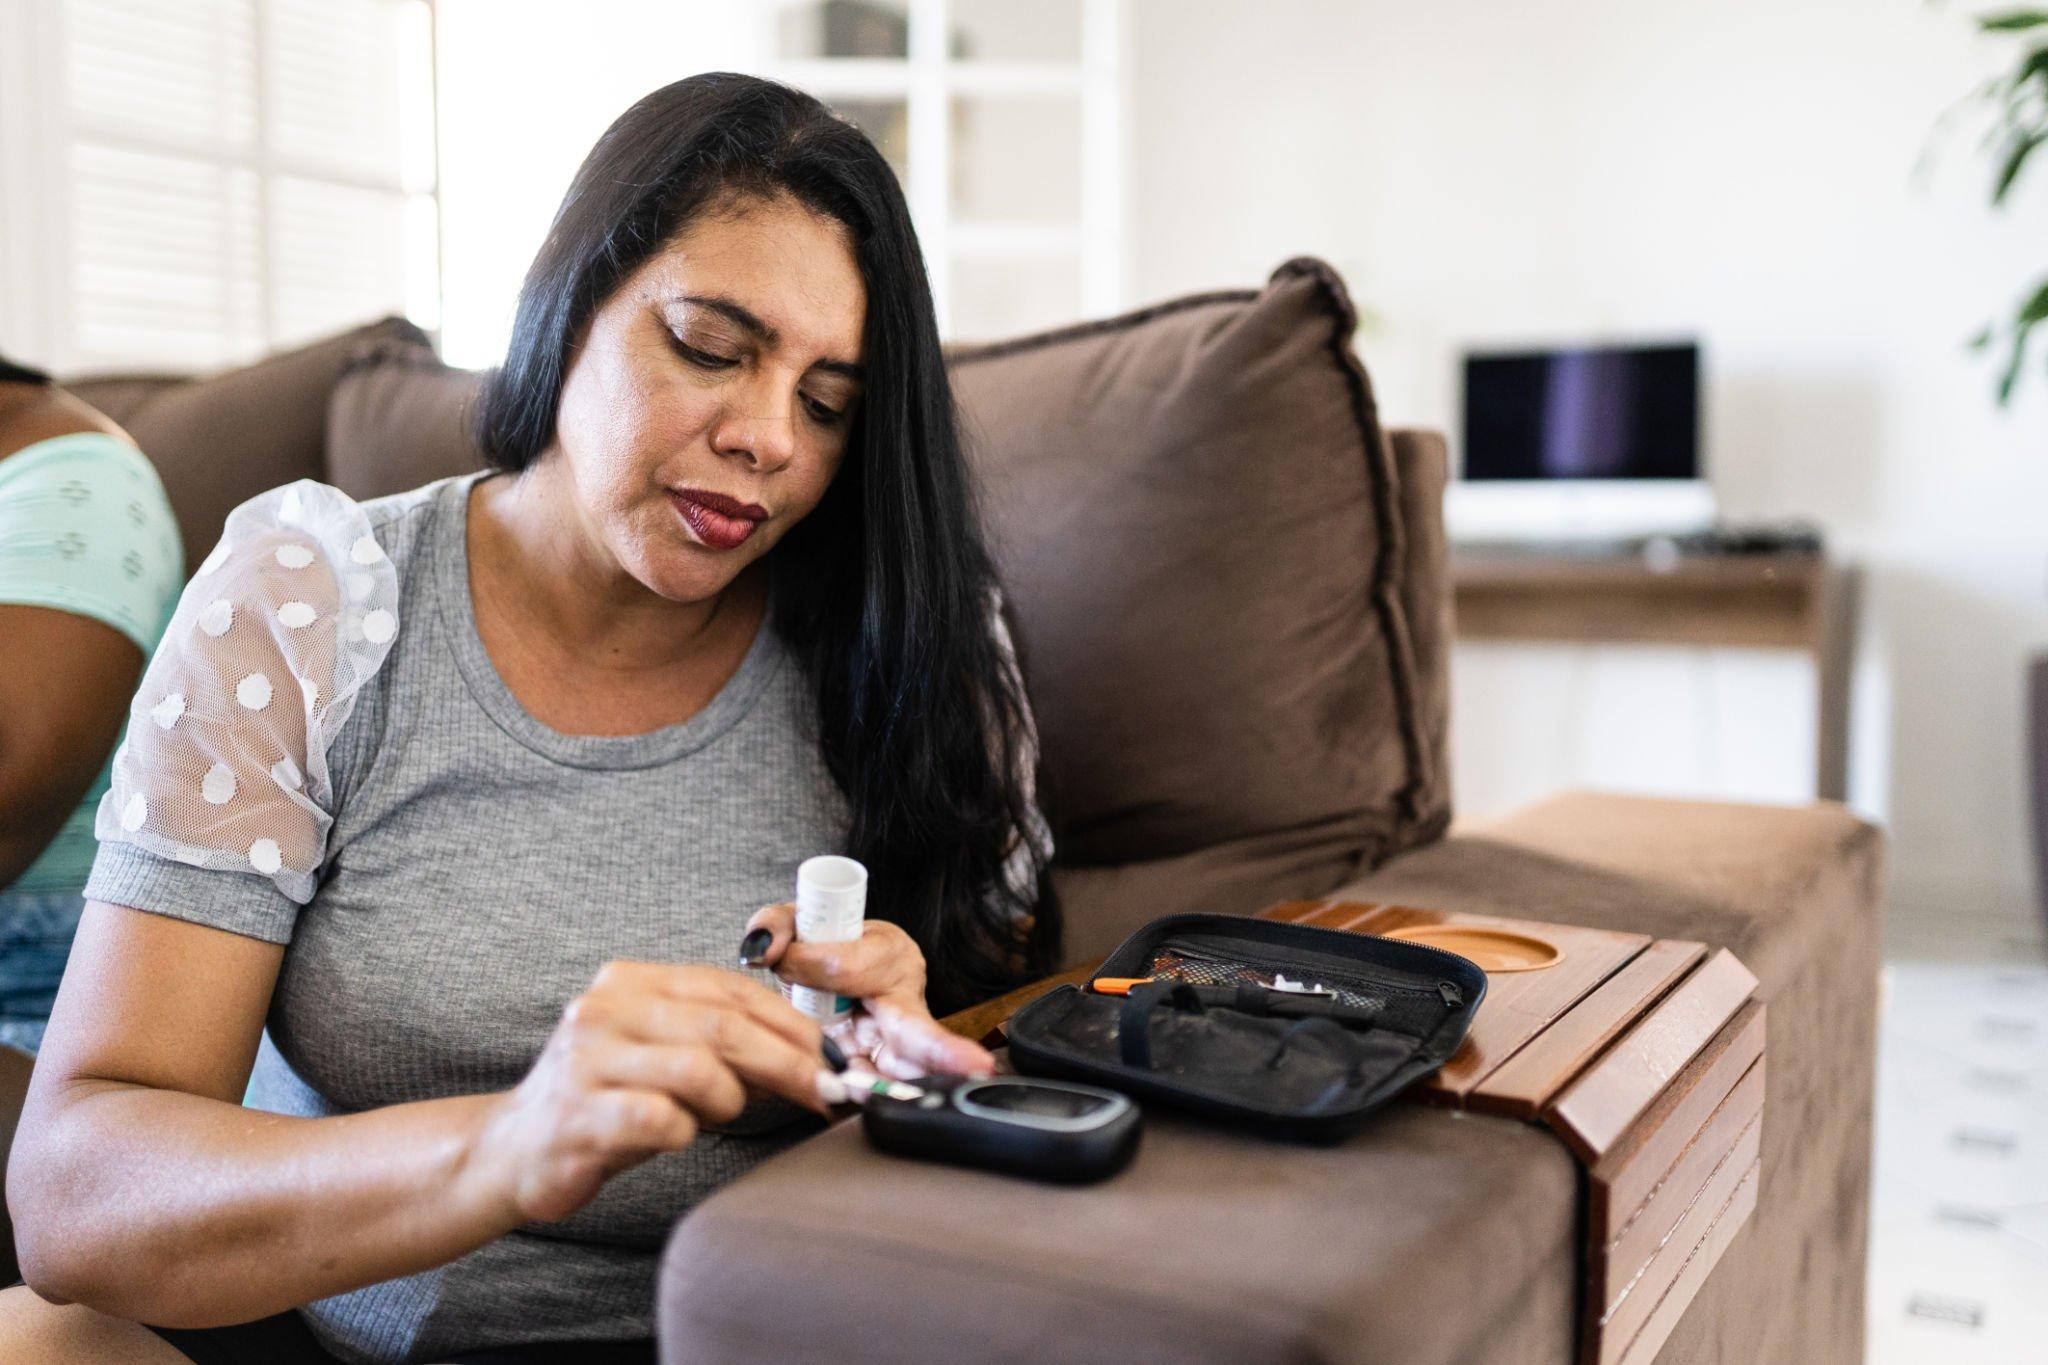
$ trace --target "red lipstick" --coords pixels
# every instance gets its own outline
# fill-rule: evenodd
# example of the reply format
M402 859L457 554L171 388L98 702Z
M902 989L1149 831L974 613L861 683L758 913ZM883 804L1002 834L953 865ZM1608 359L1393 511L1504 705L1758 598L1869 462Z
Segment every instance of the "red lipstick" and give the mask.
M758 504L744 503L725 495L699 489L668 490L668 495L696 538L708 547L717 550L733 549L746 541L769 512Z

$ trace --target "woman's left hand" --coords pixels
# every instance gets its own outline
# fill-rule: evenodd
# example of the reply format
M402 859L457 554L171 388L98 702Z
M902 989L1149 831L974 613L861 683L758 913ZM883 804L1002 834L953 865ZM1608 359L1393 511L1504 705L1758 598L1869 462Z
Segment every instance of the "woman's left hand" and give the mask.
M857 999L860 1007L849 1020L828 1030L850 1058L864 1058L881 1074L907 1080L931 1074L988 1075L994 1071L994 1058L982 1047L947 1030L932 1017L925 1000L926 965L919 947L901 927L879 920L864 920L860 938L841 942L811 943L795 942L795 905L783 903L764 907L747 921L746 932L767 927L774 937L762 960L783 980Z

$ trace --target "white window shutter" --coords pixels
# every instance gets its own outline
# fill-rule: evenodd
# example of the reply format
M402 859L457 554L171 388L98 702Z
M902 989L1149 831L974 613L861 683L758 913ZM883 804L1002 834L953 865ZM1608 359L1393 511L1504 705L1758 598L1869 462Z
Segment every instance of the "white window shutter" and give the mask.
M65 117L55 123L67 200L56 212L63 243L57 314L62 336L55 350L72 369L160 368L180 371L220 366L395 312L431 293L432 252L419 250L417 200L432 201L432 188L405 183L407 80L415 76L404 51L407 0L64 0L61 9L61 97Z

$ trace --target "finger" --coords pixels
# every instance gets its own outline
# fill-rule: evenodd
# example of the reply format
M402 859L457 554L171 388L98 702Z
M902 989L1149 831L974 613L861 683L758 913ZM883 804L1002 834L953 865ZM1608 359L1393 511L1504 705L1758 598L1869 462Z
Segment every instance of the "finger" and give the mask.
M744 973L711 968L671 966L662 974L645 978L648 985L660 996L687 1006L711 1009L732 1009L748 1014L763 1026L784 1035L794 1045L816 1055L820 1036L818 1023L795 1009L778 991Z
M793 903L780 903L761 907L746 922L743 933L750 933L759 928L768 928L772 934L771 942L761 959L763 965L772 966L777 963L785 949L795 940L795 907Z
M700 1127L691 1113L668 1094L644 1089L606 1088L590 1092L578 1103L568 1128L593 1149L610 1157L679 1149L694 1141Z
M933 1073L931 1068L924 1067L897 1055L888 1045L886 1041L880 1041L867 1060L867 1065L883 1075L900 1080L917 1081Z
M646 996L620 1019L620 1031L627 1036L649 1043L702 1047L709 1050L750 1089L780 1096L817 1113L827 1107L820 1095L817 1078L823 1070L817 1025L796 1014L795 1019L809 1027L808 1045L795 1044L785 1032L763 1023L746 1010L697 1001L688 1003L661 996Z
M856 1011L837 1027L837 1036L846 1055L853 1060L871 1059L884 1042L880 1026L865 1011Z
M922 987L923 963L914 943L896 927L877 922L870 924L859 939L841 942L793 943L777 963L777 976L790 982L855 998L877 997Z
M594 1067L596 1081L601 1085L667 1093L689 1110L703 1127L729 1123L744 1109L747 1099L745 1087L736 1073L714 1053L703 1047L620 1042L606 1048Z
M896 1060L930 1074L982 1076L993 1074L996 1061L986 1049L945 1029L918 1003L881 999L864 1002L882 1033L884 1045L883 1060Z

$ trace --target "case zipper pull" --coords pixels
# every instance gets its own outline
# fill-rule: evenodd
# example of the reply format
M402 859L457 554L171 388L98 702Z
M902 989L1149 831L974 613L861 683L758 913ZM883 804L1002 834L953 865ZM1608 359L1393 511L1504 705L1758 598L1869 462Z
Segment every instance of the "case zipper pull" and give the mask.
M1448 981L1439 981L1437 988L1438 992L1444 1004L1447 1009L1455 1009L1463 1006L1464 1000L1462 992L1457 985Z

